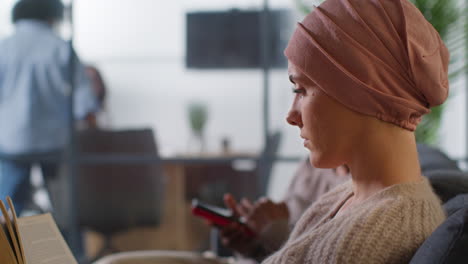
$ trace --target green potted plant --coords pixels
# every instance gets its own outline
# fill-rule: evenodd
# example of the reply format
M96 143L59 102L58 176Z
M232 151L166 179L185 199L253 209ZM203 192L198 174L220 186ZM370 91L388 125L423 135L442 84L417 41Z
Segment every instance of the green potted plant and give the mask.
M460 17L464 8L459 9L458 2L457 0L411 0L415 5L439 33L441 37L446 43L451 55L451 63L449 73L449 80L452 84L455 79L464 73L465 65L454 67L453 66L458 63L461 56L457 56L463 48L463 40L466 36L466 26L463 30L463 23L457 26L456 24ZM415 132L417 141L423 143L430 144L434 144L438 143L438 132L445 104L432 108L429 114L424 116L420 124Z
M205 151L205 145L204 130L206 122L208 118L208 110L206 104L201 102L192 102L188 104L188 117L190 125L192 132L192 139L189 143L189 148L196 151L201 152Z

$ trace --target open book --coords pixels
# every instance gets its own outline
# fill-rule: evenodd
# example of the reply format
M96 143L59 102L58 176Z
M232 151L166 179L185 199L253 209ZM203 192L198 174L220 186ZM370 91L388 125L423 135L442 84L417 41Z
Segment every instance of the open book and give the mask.
M9 213L4 203L0 200L1 215L3 215L5 222L0 225L0 264L77 264L77 262L63 238L55 222L50 214L45 214L27 217L17 218L11 199L7 196L7 201L10 209Z

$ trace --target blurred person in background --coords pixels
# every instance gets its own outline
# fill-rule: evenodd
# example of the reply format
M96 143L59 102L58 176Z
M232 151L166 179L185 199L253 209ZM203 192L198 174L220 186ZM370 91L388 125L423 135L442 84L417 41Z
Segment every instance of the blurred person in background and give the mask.
M99 129L105 127L109 125L109 121L105 111L105 106L107 94L107 88L101 73L96 66L92 65L85 65L85 70L86 74L90 80L92 90L96 98L97 102L97 108L95 112L88 114L87 118L78 120L77 128L80 130L89 129Z
M60 0L19 0L12 10L12 19L15 25L15 33L0 42L0 153L2 157L0 161L0 199L11 196L19 215L31 196L30 171L33 164L38 163L41 167L43 177L46 182L57 174L58 159L66 146L68 141L70 121L69 116L69 99L72 93L71 79L75 81L73 87L74 105L73 114L76 120L89 120L93 118L93 113L97 111L98 105L88 77L83 66L69 43L59 37L53 30L54 26L63 18L64 6ZM72 72L70 61L74 60L74 72ZM43 157L53 157L51 161L44 161Z
M86 65L85 68L87 74L91 81L92 85L92 89L96 96L98 102L99 108L104 108L105 99L107 94L107 89L105 83L101 74L97 67L93 65Z
M252 236L245 233L241 225L234 223L220 229L220 235L223 245L235 251L239 257L237 263L254 263L262 261L264 258L278 250L287 239L292 229L306 209L324 194L341 183L350 179L349 169L345 165L332 169L327 169L313 168L308 158L300 163L286 192L284 199L279 202L274 202L268 198L261 198L254 202L244 198L237 202L231 194L226 194L224 198L226 206L238 217L242 217L247 225L256 235Z

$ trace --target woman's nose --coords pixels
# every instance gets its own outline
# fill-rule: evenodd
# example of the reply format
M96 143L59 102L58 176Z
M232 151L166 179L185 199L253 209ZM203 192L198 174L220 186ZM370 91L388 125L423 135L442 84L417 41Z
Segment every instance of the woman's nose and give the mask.
M302 126L302 122L301 120L300 113L294 108L289 111L286 119L289 124L295 126L301 127Z

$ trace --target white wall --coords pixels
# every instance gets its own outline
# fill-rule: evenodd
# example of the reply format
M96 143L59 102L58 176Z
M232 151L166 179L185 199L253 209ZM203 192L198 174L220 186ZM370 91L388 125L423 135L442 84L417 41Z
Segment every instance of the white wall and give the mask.
M462 78L458 81L450 84L450 94L444 110L441 124L441 128L439 132L440 147L453 158L459 160L466 156L467 151L466 148L466 134L467 130L466 125L466 83L465 78Z
M75 11L76 47L83 59L96 64L102 69L111 90L108 105L108 109L112 127L119 128L149 126L154 128L163 154L181 153L187 150L190 134L186 116L186 104L193 100L203 100L209 105L210 115L206 131L208 139L208 150L214 152L219 151L222 137L229 137L233 150L243 152L259 152L263 146L262 123L262 76L260 70L189 70L184 67L185 45L185 12L197 10L224 10L232 8L257 8L261 6L262 1L167 1L162 4L158 1L150 0L119 0L118 6L115 0L81 0L76 2ZM284 121L289 101L283 99L291 95L285 69L271 72L272 125L277 128L285 129ZM271 188L271 192L275 198L281 197L294 169L295 164L278 164L275 168L275 175ZM284 131L284 150L291 154L305 153L299 141L296 130L289 128ZM289 6L291 1L272 1L273 7Z
M101 67L111 90L109 100L109 110L113 127L124 127L151 126L155 128L162 150L170 152L181 152L185 150L190 133L186 117L186 103L193 100L202 100L208 104L210 114L206 132L208 137L215 140L209 142L208 149L214 151L220 148L217 144L223 136L230 136L234 149L257 151L261 146L262 139L261 130L261 71L240 70L220 71L206 71L188 70L184 67L185 39L185 4L191 1L168 1L161 5L159 1L147 0L120 0L118 6L113 0L82 0L77 3L75 12L76 30L76 47L83 59L95 63ZM194 8L193 3L187 7Z
M467 153L467 126L466 122L467 104L466 100L467 96L467 76L465 75L455 81L452 80L450 84L450 92L443 115L443 118L440 133L440 146L449 153L452 157L460 159L465 157ZM450 65L449 72L454 69L456 69L461 65L466 62L466 55L467 39L465 39L464 44L465 49L454 51L450 54L452 63ZM446 44L449 48L455 45L452 43L457 43L457 36L459 39L459 33L464 24L466 31L466 18L467 14L461 14L464 15L451 30ZM460 9L468 4L466 1L459 0Z
M11 23L11 9L15 1L13 0L0 0L0 38L7 35L11 33L13 29L13 27Z

